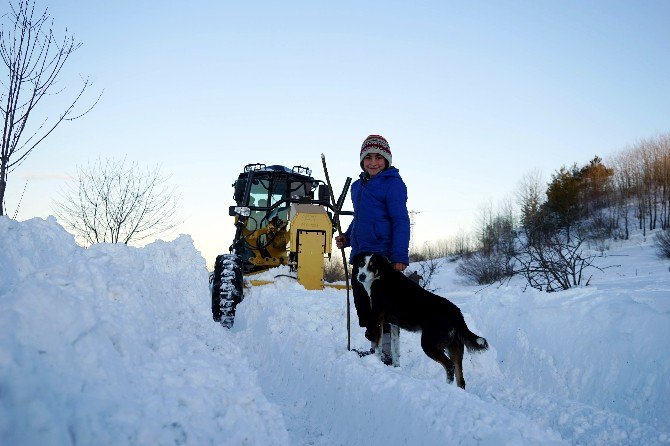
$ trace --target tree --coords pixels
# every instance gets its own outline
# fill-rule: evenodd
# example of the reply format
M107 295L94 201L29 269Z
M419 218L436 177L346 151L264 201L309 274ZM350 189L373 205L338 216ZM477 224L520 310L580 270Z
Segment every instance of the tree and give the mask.
M91 85L90 79L84 79L81 87L71 100L67 102L62 112L55 117L43 119L33 127L28 126L30 118L37 107L47 98L52 98L62 92L63 88L57 87L57 81L70 56L82 45L66 32L61 42L57 40L53 28L54 24L46 8L42 14L35 14L35 5L33 0L18 0L18 5L10 4L11 12L4 15L5 21L0 29L0 56L6 69L1 77L0 106L3 122L3 128L0 158L0 215L6 214L4 200L9 174L24 161L29 154L63 122L77 119L88 113L97 103L98 99L85 111L78 110L77 105Z
M615 198L616 200L616 225L620 227L620 219L623 218L623 238L628 240L630 236L630 224L629 207L633 201L634 191L634 180L633 157L630 150L620 153L614 158L614 185L616 192Z
M584 212L584 217L591 217L597 210L611 206L611 178L615 170L604 165L600 157L595 156L590 162L579 170L579 178L581 185L581 191L582 195L581 199Z
M127 244L168 232L177 226L176 214L178 198L174 189L165 186L166 179L161 175L158 166L152 170L139 168L135 162L127 166L125 160L98 160L85 168L79 168L77 185L71 187L57 204L57 217L87 245L103 242L120 243Z
M547 198L545 206L556 227L566 229L568 240L570 237L570 229L579 219L581 215L581 208L580 197L581 185L578 174L577 166L575 165L570 169L562 167L552 175L552 180L549 184L546 193Z
M660 156L657 163L658 167L658 177L660 181L660 189L662 190L661 209L661 227L665 230L670 229L670 133L665 134L660 136L658 140Z
M525 174L519 182L515 191L515 195L520 211L520 226L530 234L534 235L541 230L542 226L541 218L542 214L542 206L544 202L545 188L540 171L535 170Z
M670 134L666 133L650 139L642 139L615 158L614 181L621 214L625 219L625 230L628 235L628 208L634 209L639 228L646 236L646 231L656 229L659 224L662 229L670 227Z

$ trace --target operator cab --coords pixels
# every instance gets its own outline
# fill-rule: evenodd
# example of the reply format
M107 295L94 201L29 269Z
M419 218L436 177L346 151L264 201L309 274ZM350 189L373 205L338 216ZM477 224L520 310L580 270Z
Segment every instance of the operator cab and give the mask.
M295 166L291 168L279 165L268 166L257 163L247 165L234 184L234 199L237 207L249 207L249 216L245 225L247 230L254 231L264 227L276 217L283 221L287 221L289 217L290 202L303 201L312 202L319 182L313 179L309 168L301 166ZM252 176L252 182L248 193L245 197L248 180ZM327 197L321 196L323 200L328 203ZM234 211L231 206L231 216ZM322 188L318 188L320 193Z

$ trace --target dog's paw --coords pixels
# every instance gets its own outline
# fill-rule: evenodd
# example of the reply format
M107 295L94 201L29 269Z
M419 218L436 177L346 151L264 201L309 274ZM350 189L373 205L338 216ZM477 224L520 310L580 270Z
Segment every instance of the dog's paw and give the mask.
M370 350L365 351L363 350L353 349L359 356L360 357L364 357L375 353L375 350L371 348Z
M381 362L388 366L390 366L394 365L391 355L387 354L387 353L382 351L380 357Z

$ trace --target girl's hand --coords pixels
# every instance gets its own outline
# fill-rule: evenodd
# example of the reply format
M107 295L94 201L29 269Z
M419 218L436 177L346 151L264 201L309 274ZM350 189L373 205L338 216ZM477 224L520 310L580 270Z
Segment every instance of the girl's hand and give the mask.
M341 248L340 249L344 247L346 243L346 236L344 235L340 235L335 237L336 244L337 248Z
M406 269L407 265L406 265L402 263L393 263L392 265L394 269L394 270L402 272L403 271Z

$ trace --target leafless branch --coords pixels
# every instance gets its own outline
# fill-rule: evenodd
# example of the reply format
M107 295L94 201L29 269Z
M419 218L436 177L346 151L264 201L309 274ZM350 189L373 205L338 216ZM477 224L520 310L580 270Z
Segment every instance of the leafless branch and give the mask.
M135 163L128 164L125 160L99 160L83 168L79 168L77 183L64 192L61 199L57 202L57 215L66 226L72 230L87 245L104 242L129 244L168 232L173 229L181 222L177 220L178 198L174 188L166 186L166 178L160 174L160 168L142 169Z
M83 79L82 87L61 113L54 117L45 118L31 131L28 126L35 111L45 98L54 96L63 92L66 88L57 88L57 82L69 58L81 45L66 29L61 41L54 35L54 25L47 8L41 13L36 12L35 0L16 0L16 3L10 3L11 11L0 18L4 20L0 29L0 58L6 70L0 76L0 113L3 120L2 139L0 149L0 216L5 214L4 200L9 174L25 160L61 123L78 119L85 115L98 103L100 96L81 112L78 105L92 84L89 78Z
M518 265L518 273L523 276L531 287L548 292L562 290L566 290L575 286L588 285L590 275L586 281L584 275L587 269L591 268L602 269L592 264L595 257L581 249L585 239L581 234L570 236L563 230L540 238L536 237L520 237L520 247L515 257Z

